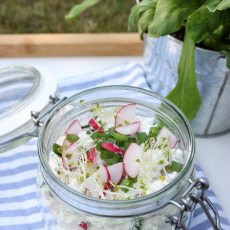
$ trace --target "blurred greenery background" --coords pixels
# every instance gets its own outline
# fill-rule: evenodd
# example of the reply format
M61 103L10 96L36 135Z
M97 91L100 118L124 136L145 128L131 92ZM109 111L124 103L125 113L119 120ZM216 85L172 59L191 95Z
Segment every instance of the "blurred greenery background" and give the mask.
M137 32L137 28L134 28L130 31L128 31L128 18L131 7L135 4L135 0L103 0L96 5L82 13L77 20L67 21L65 20L65 16L70 10L72 6L81 2L83 0L9 0L0 0L0 34L41 33L100 33L123 32Z

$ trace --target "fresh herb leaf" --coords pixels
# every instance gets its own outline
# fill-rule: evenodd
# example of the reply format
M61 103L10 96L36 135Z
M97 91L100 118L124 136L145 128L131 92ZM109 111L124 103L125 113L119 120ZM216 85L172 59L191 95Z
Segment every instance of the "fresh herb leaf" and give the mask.
M138 138L139 143L142 143L148 140L147 134L144 132L138 132L136 133Z
M113 128L115 127L111 127L110 129L109 127L109 136L113 137L113 133L115 129Z
M53 151L57 156L62 157L62 147L59 145L55 143L53 146Z
M81 13L86 9L94 5L100 1L101 0L86 0L84 1L80 4L74 6L70 11L68 15L65 16L66 20L76 19L80 14Z
M93 133L90 137L94 140L99 136L99 132L97 131Z
M203 4L203 0L184 1L186 0L159 0L157 4L154 18L153 22L149 25L148 30L148 35L151 37L158 37L167 35L176 31L180 29L184 22L188 17L190 15Z
M183 166L184 165L175 161L173 161L171 165L170 164L169 169L173 171L180 172Z
M119 163L119 162L121 158L121 154L115 154L107 165L108 166L118 163Z
M166 97L168 99L176 105L185 115L190 122L195 116L200 107L201 103L201 97L199 92L197 88L197 83L196 78L194 61L195 43L190 37L187 31L185 33L184 43L182 53L178 67L178 81L175 87Z
M101 150L100 157L100 158L104 160L107 159L112 159L114 156L115 154L116 153L108 150L103 150L105 149Z
M133 183L137 183L138 177L137 175L135 178L132 178L128 176L128 179Z
M135 137L130 137L132 138L128 138L128 142L133 143L137 143L137 141Z
M116 144L118 142L113 138L109 138L108 137L107 142L111 142Z
M133 183L129 180L127 179L123 179L121 183L121 185L128 187L133 187ZM122 191L126 193L130 190L126 188L121 188Z
M125 141L123 142L128 141L128 136L126 135L124 135L113 132L113 137L114 135L115 140L120 141Z
M75 141L77 142L80 138L77 136L73 134L70 134L66 136L66 139L71 143Z

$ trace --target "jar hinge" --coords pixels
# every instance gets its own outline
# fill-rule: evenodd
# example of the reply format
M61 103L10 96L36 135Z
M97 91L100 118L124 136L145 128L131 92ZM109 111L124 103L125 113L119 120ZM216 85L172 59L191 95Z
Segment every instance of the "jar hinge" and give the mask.
M209 186L208 182L201 178L199 178L193 181L190 178L189 181L191 184L188 189L184 192L178 202L171 200L167 203L172 204L179 208L180 210L178 216L171 216L170 219L170 223L172 227L172 230L176 230L181 229L188 230L184 223L185 219L187 218L183 218L184 212L193 212L198 202L200 204L204 211L207 217L210 221L214 230L223 230L221 227L220 222L220 218L218 212L215 207L212 203L206 196L206 191L208 190ZM215 222L213 219L204 201L207 203L213 212L215 216ZM198 194L190 193L191 192L193 188L195 188L199 191L202 193Z
M43 121L41 120L55 108L65 100L68 98L66 97L64 97L62 98L58 96L54 95L50 95L49 98L49 103L52 104L53 104L53 106L43 114L40 117L40 111L31 111L31 116L35 126L37 127L37 136L39 136L39 127L42 127Z

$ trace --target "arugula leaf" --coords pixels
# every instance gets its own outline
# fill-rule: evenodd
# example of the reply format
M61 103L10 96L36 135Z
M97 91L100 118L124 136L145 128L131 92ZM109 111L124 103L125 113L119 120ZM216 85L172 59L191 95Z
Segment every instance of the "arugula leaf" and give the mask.
M62 157L62 147L59 145L55 143L53 146L53 151L57 156Z
M150 25L148 29L148 35L152 37L158 37L167 35L180 29L183 23L188 17L190 15L197 9L201 6L202 6L203 1L201 0L192 0L188 1L182 0L159 0L157 4L154 19L152 23Z
M213 30L219 23L221 19L221 15L220 11L212 12L210 12L207 8L203 6L197 10L190 16L188 18L186 25L186 30L188 33L190 37L194 42L199 43L204 39L207 33L213 31Z
M155 9L156 7L157 1L159 0L155 0L151 1L143 1L138 4L134 5L131 10L129 17L129 23L128 28L129 30L134 26L137 24L139 16L140 16L141 12L143 12L150 9Z
M155 9L150 9L148 10L147 10L141 13L138 21L138 30L140 37L141 40L145 39L143 38L143 34L148 30L148 26L150 25L154 18L155 13Z
M65 16L66 21L67 20L76 19L80 14L81 13L86 9L94 5L100 1L101 0L85 0L80 4L78 4L73 7L70 11L68 15Z
M166 97L168 99L172 102L178 107L180 108L190 122L195 116L200 107L201 103L201 97L199 92L197 88L197 83L196 79L194 59L195 47L195 43L190 37L187 31L185 31L185 35L183 48L180 60L178 67L178 79L177 83L175 87Z

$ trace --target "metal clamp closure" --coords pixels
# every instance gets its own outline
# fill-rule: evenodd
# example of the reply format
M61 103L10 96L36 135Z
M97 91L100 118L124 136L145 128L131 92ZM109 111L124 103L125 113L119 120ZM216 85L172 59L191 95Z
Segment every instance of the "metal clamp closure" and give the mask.
M37 137L39 133L38 127L42 127L43 121L41 120L55 108L65 100L68 98L66 97L64 97L62 98L55 95L50 95L49 98L49 103L52 104L53 104L53 106L43 114L40 117L40 111L31 111L31 116L35 126L37 127Z
M223 230L221 227L220 222L220 218L218 212L212 203L206 196L206 191L208 190L209 186L208 182L201 178L199 178L193 181L190 178L189 181L191 184L188 189L184 192L182 196L179 200L178 202L170 200L167 204L172 204L179 208L180 210L178 216L171 216L170 221L171 227L172 225L172 230L176 230L181 229L187 230L187 228L184 223L185 219L183 218L184 212L193 212L198 202L200 204L204 211L207 217L211 223L214 230ZM204 201L207 203L212 210L215 216L215 222L213 219ZM191 193L192 189L194 189L195 188L201 191L201 192L202 193L198 194Z

